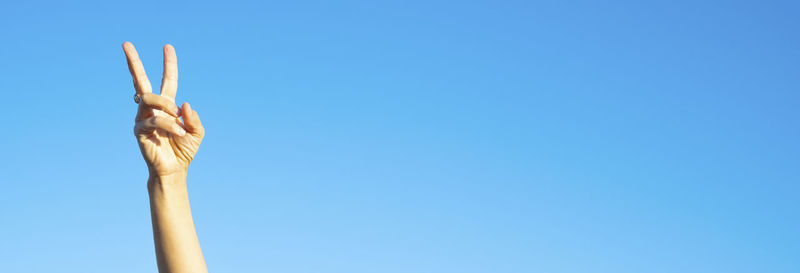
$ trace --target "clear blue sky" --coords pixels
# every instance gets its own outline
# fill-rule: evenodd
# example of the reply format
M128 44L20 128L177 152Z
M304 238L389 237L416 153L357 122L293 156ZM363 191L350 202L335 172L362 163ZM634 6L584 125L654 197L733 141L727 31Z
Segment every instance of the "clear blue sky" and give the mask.
M125 40L134 42L157 89L161 72L161 45L171 42L177 49L180 73L177 102L189 101L202 117L208 134L190 171L189 184L195 221L211 272L480 273L561 272L800 272L800 132L797 121L800 116L800 4L794 1L364 1L209 2L105 1L88 2L4 1L0 4L0 78L2 129L0 136L0 272L156 272L145 181L147 172L133 136L134 93L121 45Z

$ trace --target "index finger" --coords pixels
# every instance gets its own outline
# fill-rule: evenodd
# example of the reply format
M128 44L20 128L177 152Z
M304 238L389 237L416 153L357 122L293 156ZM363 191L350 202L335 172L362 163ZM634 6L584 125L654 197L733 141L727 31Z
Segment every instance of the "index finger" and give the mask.
M124 42L123 47L126 57L129 69L133 79L135 89L137 94L152 93L151 85L146 75L145 70L136 50L133 45L129 42Z
M161 89L160 95L168 98L174 101L176 95L178 83L178 76L177 59L174 47L170 44L166 44L163 49L164 58L163 63L163 73Z

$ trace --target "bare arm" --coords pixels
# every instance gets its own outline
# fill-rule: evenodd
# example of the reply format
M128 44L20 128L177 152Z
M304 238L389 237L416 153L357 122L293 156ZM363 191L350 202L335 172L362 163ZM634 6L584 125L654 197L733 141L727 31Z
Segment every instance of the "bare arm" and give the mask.
M206 266L193 222L188 197L186 182L188 167L195 155L204 136L204 131L197 112L192 110L189 104L185 103L179 108L174 102L177 89L177 59L174 48L170 45L164 46L164 72L160 94L153 94L152 90L137 52L131 43L125 42L123 46L137 94L141 99L135 120L134 133L150 173L147 185L149 196L157 261L159 272L207 272Z
M207 272L205 263L192 218L187 191L185 174L175 174L163 177L151 177L148 181L148 189L150 197L150 205L155 245L159 272Z

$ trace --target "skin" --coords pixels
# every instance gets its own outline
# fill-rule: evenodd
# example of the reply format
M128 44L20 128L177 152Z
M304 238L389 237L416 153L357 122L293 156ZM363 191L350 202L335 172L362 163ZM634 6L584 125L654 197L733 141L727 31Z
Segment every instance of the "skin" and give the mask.
M139 147L149 171L147 186L149 195L155 247L159 272L208 272L196 233L191 213L186 184L188 167L197 152L204 135L204 130L198 115L187 102L180 107L175 104L178 74L176 52L170 44L164 46L164 67L160 94L154 94L136 50L130 42L124 42L123 47L136 92L142 98L135 118L134 133L138 141Z

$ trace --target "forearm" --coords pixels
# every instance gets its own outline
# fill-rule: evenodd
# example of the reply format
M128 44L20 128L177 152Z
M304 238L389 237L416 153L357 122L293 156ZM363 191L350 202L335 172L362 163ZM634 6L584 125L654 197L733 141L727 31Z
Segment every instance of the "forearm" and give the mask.
M156 253L158 264L159 272L163 273L168 272L172 273L181 272L207 272L206 266L193 223L186 185L186 173L178 173L167 176L158 176L152 175L148 180L148 190L150 198L150 205Z

